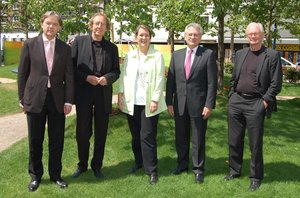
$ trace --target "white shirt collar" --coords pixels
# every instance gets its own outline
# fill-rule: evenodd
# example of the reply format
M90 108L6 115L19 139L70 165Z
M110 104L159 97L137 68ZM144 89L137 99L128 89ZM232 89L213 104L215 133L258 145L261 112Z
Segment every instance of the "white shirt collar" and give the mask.
M46 42L44 41L49 41L53 43L55 43L56 39L56 37L52 38L54 39L48 40L44 34L42 34L43 41Z
M196 52L199 46L195 46L197 47L191 49L192 51L193 49L194 54ZM187 54L190 49L188 46L187 49Z

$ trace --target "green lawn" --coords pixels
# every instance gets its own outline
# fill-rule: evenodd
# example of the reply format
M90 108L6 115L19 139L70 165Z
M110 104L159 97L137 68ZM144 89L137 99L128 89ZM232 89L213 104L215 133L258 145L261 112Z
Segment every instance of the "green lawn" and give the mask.
M44 160L45 172L42 183L37 192L31 193L26 189L30 178L27 172L28 146L26 138L0 154L1 168L0 191L1 197L103 197L298 197L300 190L300 157L299 152L300 148L299 141L300 136L299 129L300 122L298 118L300 107L300 99L278 102L278 112L274 114L272 119L267 119L264 141L265 178L261 187L257 192L249 192L249 158L248 139L246 138L243 173L241 178L226 183L223 179L228 169L226 161L228 156L226 115L227 101L226 97L218 97L218 104L210 120L206 138L207 142L206 148L207 159L206 163L205 182L200 185L194 184L194 176L192 172L184 173L178 176L171 175L170 170L176 166L176 154L174 146L174 122L165 112L160 116L158 135L159 183L152 187L148 182L148 177L141 171L134 175L128 174L128 170L134 163L130 143L130 135L125 116L121 114L116 116L112 116L110 120L103 170L105 177L99 181L95 178L90 170L75 180L70 176L76 167L77 159L77 150L75 136L75 116L67 117L64 154L63 159L63 177L69 184L68 189L60 189L49 181L47 170L47 163L48 151L46 137L44 147Z
M0 78L4 78L17 79L17 74L12 72L12 70L17 68L18 66L18 64L11 64L13 65L0 66Z
M283 85L282 89L279 95L282 96L298 96L299 98L300 94L300 84L298 83L288 83L284 82Z

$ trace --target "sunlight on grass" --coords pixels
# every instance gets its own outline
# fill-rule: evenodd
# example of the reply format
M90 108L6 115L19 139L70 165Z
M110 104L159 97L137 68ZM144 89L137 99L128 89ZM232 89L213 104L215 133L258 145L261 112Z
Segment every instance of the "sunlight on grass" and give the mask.
M279 101L279 107L278 112L274 114L272 119L267 119L264 140L265 178L260 189L253 193L248 190L250 181L249 177L250 154L247 137L245 140L244 165L241 178L227 183L222 179L228 170L227 158L228 154L227 135L227 101L226 97L218 97L218 104L209 123L209 128L207 132L207 152L205 170L205 182L200 185L194 184L194 177L190 164L189 172L176 176L170 174L171 169L176 166L176 153L174 145L174 122L165 111L160 117L158 135L157 134L159 160L158 165L159 181L157 185L151 186L148 182L148 176L141 170L133 175L128 174L128 170L133 164L133 156L130 143L131 139L126 118L123 114L111 117L110 121L103 168L104 178L100 180L95 179L90 169L76 180L70 176L76 168L77 160L77 147L75 137L75 130L76 116L67 117L63 163L63 177L69 184L68 189L60 189L50 182L47 170L48 157L47 138L44 143L44 167L45 171L40 188L34 193L28 192L27 187L30 178L27 172L28 146L26 138L0 154L1 167L0 172L1 177L0 188L1 197L76 197L80 196L91 197L200 197L297 197L300 189L300 181L298 176L300 165L299 146L299 119L295 119L300 109L300 99L288 101ZM90 155L93 153L91 148Z

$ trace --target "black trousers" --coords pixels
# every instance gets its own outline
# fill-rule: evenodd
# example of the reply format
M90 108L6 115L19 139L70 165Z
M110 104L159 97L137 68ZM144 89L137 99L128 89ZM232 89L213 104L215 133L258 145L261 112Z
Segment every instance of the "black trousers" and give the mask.
M127 114L128 124L131 132L132 138L132 148L134 155L136 165L144 165L145 172L148 174L157 173L157 161L158 163L157 154L157 142L156 144L157 127L159 116L159 114L154 116L148 117L145 116L145 106L134 105L134 115L132 116Z
M230 173L234 175L241 175L241 172L243 160L243 154L244 144L245 130L248 129L249 144L251 153L250 172L250 178L253 180L262 180L264 176L263 157L263 150L262 152L263 140L264 126L265 110L262 98L246 99L236 93L235 93L229 98L228 114L229 146L229 161Z
M109 113L105 112L103 93L102 87L98 86L93 87L89 87L89 93L82 92L82 97L86 97L85 103L77 103L76 106L77 121L76 130L76 137L78 149L78 157L79 159L78 168L82 170L87 170L88 164L90 144L90 139L92 135L92 131L93 117L94 119L94 148L93 157L91 161L91 168L94 170L100 170L103 164L104 153L107 134L108 125L109 119Z
M27 116L28 129L29 149L29 168L28 170L30 175L33 180L40 180L44 172L42 159L43 153L43 145L45 130L46 120L48 123L48 143L49 155L48 168L50 179L56 180L61 178L62 165L61 161L63 149L64 139L65 117L64 113L59 113L56 108L55 104L52 97L51 91L52 90L48 89L46 99L41 113L36 113L26 112Z
M178 168L183 169L187 169L189 165L189 158L190 132L192 135L192 150L193 172L196 174L204 174L205 154L205 137L207 126L207 118L206 120L201 117L190 117L188 111L187 107L186 105L184 113L182 116L178 115L178 112L175 108L175 143L177 154L177 158Z

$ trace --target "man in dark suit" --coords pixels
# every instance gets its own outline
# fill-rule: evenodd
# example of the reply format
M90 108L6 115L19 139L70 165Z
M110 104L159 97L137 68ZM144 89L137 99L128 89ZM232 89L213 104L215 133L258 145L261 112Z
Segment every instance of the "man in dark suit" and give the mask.
M260 23L250 23L247 27L246 34L250 47L237 51L234 60L235 65L231 81L231 87L229 95L228 116L229 146L229 166L230 170L229 174L225 176L225 180L231 180L240 176L242 167L245 130L247 127L251 152L250 173L250 190L254 191L258 189L264 176L263 169L263 155L262 151L264 127L264 120L265 116L270 117L272 112L276 110L276 95L280 92L282 84L282 68L279 53L274 50L266 48L262 44L264 36L263 28Z
M61 177L62 165L61 161L64 141L65 115L71 112L74 92L74 81L71 54L71 50L69 46L60 40L56 38L56 34L60 31L62 25L62 21L59 15L53 11L49 11L42 16L40 22L44 34L28 40L23 45L18 72L18 90L20 105L26 113L28 125L29 147L30 152L29 157L29 173L32 179L28 187L30 191L35 191L39 186L43 173L43 165L42 161L43 149L43 143L45 131L46 119L48 123L49 151L49 170L50 180L54 182L62 188L67 187L67 183L63 181Z
M120 73L118 51L117 46L104 39L104 34L110 28L108 19L103 13L96 13L90 20L89 27L91 31L91 35L76 37L72 45L72 54L75 76L75 100L77 116L76 137L78 148L78 153L79 161L77 169L73 174L73 177L77 177L82 173L86 171L88 167L89 150L90 144L89 140L92 135L92 130L93 116L94 118L94 150L93 157L91 161L91 167L96 178L100 178L104 175L101 170L103 162L105 144L106 140L109 117L112 109L112 85L118 78Z
M177 156L177 167L173 170L173 174L180 174L180 173L188 170L189 158L190 130L191 128L192 138L192 151L193 171L195 174L195 179L196 183L202 183L204 179L205 145L205 135L207 127L207 121L210 116L215 105L217 86L217 69L215 57L213 51L199 46L202 35L202 29L200 25L196 23L191 23L185 27L185 40L187 44L187 48L176 51L172 54L168 75L166 89L166 101L169 114L175 117L175 137Z

